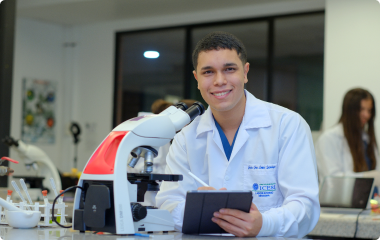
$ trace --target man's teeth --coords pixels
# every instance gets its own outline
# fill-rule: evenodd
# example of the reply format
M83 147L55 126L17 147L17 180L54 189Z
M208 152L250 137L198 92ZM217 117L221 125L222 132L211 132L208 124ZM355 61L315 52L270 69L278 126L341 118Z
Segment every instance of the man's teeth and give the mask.
M225 91L227 92L218 93L214 93L215 96L222 96L230 92L231 91Z

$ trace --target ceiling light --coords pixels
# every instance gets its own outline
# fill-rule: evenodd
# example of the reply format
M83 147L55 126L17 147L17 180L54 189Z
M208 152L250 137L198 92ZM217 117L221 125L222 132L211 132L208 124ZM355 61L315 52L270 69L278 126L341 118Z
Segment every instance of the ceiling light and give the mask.
M158 58L160 54L158 53L160 52L154 51L145 51L144 53L144 57L147 58Z

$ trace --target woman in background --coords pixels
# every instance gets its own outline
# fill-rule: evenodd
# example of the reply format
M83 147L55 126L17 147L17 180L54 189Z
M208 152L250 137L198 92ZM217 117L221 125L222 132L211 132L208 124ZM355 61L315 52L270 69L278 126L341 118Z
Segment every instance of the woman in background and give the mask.
M345 176L368 177L375 177L375 186L379 186L380 176L380 172L376 170L380 168L378 161L380 159L376 141L374 125L375 113L375 102L371 93L364 89L356 88L347 92L343 100L342 113L338 124L332 128L323 133L316 143L316 153L319 176L319 181L322 182L325 176Z

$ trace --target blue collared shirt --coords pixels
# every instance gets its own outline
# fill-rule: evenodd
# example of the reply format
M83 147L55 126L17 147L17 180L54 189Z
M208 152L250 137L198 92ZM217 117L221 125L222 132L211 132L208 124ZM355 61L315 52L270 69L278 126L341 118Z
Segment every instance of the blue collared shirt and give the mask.
M233 149L236 138L237 135L240 127L240 124L235 134L232 144L230 145L228 140L225 134L219 124L214 118L215 123L216 127L218 130L222 143L225 154L228 160L229 160Z

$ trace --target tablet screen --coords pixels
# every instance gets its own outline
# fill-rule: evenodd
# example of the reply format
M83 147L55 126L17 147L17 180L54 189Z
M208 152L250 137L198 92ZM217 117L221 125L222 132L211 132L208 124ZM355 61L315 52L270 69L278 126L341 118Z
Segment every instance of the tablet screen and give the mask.
M216 233L225 233L225 231L212 221L213 213L223 208L237 209L245 212L249 212L252 201L252 191L223 191L207 190L205 191L190 191L187 193L182 232L186 234Z

